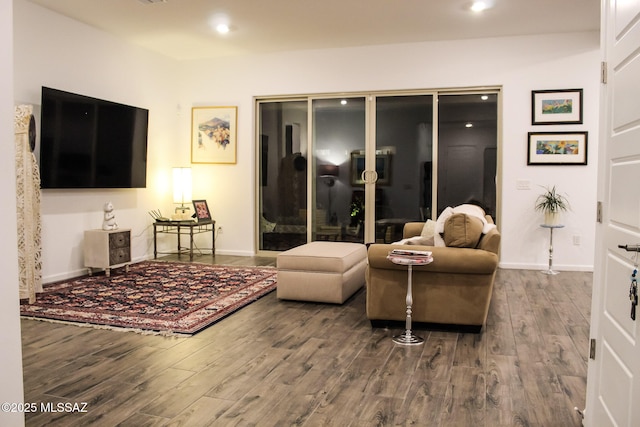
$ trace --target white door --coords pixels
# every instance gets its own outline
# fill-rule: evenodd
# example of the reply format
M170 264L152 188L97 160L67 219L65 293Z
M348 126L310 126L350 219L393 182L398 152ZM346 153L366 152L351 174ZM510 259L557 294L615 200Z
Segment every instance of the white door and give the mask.
M604 59L607 65L607 83L602 86L601 135L599 158L599 177L598 200L602 201L602 223L598 225L596 233L596 254L591 325L591 336L596 343L595 359L590 360L588 374L585 425L590 427L621 426L629 427L640 426L640 307L637 320L632 320L629 296L630 279L637 253L620 249L617 245L638 245L640 241L640 0L603 0L601 33Z

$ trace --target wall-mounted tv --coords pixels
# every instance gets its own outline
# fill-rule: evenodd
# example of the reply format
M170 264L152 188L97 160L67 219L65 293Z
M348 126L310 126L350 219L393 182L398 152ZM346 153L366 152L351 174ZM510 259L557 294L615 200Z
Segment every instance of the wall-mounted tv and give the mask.
M148 110L50 88L42 86L42 97L40 141L40 171L42 188L145 188L146 182Z

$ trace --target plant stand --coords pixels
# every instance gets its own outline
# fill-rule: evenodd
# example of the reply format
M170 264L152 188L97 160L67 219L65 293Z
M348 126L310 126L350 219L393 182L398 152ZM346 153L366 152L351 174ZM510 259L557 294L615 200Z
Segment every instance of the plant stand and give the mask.
M393 255L390 254L387 258L395 264L404 265L408 265L407 295L406 296L406 314L405 329L404 333L397 335L393 337L393 342L402 345L418 345L424 342L423 338L415 335L412 331L412 306L413 302L412 291L412 269L413 265L423 265L431 263L434 259L430 257L426 258L417 258L409 256Z
M548 275L555 275L560 273L557 271L553 270L553 230L556 228L562 228L565 226L561 224L554 225L543 224L539 225L544 228L548 228L550 230L549 249L548 269L540 272Z

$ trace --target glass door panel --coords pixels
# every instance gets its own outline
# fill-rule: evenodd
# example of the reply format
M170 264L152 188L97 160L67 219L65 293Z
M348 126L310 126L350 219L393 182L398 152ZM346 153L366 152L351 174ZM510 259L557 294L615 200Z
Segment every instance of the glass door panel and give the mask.
M259 201L259 250L282 251L307 243L307 158L307 100L299 101L263 102L258 104L258 137Z
M411 221L425 221L431 217L432 191L433 114L433 94L409 96L388 96L376 98L375 119L375 165L377 176L373 206L375 210L375 242L390 243L402 239L402 232L405 223Z
M495 218L496 208L497 138L498 140L497 112L498 98L496 93L478 94L440 95L438 99L438 213L448 206L454 206L464 203L474 203L482 206L486 212Z
M366 128L365 122L366 106L364 97L316 99L312 100L313 139L313 163L314 179L312 225L312 240L335 240L363 242L363 218L359 210L361 185L357 184L352 168L352 153L361 153L365 146Z
M405 222L435 219L444 208L470 202L479 204L495 219L497 186L498 89L485 93L424 91L414 94L353 94L345 98L308 96L284 100L262 100L257 103L258 198L259 250L282 251L315 240L391 243L401 239Z

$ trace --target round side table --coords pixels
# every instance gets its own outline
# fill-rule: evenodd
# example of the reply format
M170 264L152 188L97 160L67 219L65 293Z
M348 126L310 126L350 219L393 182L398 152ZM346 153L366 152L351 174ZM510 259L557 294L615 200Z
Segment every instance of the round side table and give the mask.
M548 269L541 271L541 273L551 275L555 275L560 273L557 271L553 270L553 230L557 228L562 228L565 226L561 224L553 225L541 224L540 227L546 228L550 230L549 249Z
M415 335L412 331L412 306L413 302L412 291L412 269L413 265L425 265L433 262L433 257L420 257L390 254L386 258L395 264L404 265L408 265L408 276L406 302L407 307L406 311L405 332L399 335L393 336L393 341L398 344L405 345L418 345L424 342L423 338Z

